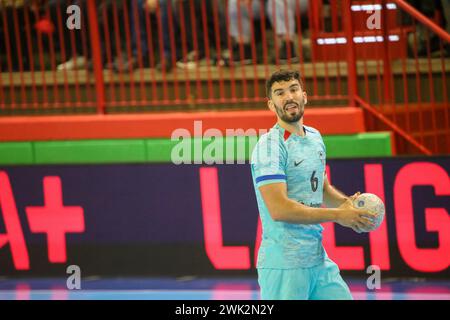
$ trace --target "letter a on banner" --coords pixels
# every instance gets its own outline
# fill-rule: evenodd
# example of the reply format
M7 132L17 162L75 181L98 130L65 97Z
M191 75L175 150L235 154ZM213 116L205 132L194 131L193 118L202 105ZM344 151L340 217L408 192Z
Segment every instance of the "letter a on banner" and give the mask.
M6 232L5 234L0 234L0 249L9 242L11 252L14 266L17 270L29 270L29 257L21 225L19 218L15 201L8 175L4 172L0 170L0 213L2 214Z

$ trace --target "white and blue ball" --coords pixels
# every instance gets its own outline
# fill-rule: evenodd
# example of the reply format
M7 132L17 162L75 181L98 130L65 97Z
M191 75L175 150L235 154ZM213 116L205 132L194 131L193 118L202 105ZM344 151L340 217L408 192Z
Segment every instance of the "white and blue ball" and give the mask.
M383 202L377 195L370 193L362 193L353 201L353 205L357 208L366 210L372 213L377 213L378 215L373 221L375 225L373 228L369 229L363 230L364 232L368 232L376 230L380 226L383 221L385 214L385 206Z

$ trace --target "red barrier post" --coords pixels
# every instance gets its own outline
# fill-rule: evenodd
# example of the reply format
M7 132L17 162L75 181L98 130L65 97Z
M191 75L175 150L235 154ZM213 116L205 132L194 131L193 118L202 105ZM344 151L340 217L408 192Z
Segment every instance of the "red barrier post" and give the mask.
M88 20L90 35L91 48L92 52L92 56L94 71L95 81L97 100L97 111L100 115L105 113L105 91L103 75L102 56L101 58L100 40L97 17L97 13L95 0L88 0L87 2Z
M355 47L353 39L354 32L353 27L351 8L351 0L343 0L344 22L345 32L345 36L347 40L347 73L349 105L354 107L356 105L355 98L357 94L357 77L356 60L356 56Z
M388 103L392 103L393 99L390 88L391 88L391 84L390 77L392 73L389 52L389 32L387 15L386 0L382 0L381 17L383 44L383 71L384 93L384 98ZM395 108L394 111L394 118L395 116Z

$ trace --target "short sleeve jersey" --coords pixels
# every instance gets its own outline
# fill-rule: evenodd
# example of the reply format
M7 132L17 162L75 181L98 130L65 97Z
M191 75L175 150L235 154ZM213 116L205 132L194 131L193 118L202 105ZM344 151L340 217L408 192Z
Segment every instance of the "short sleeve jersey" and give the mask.
M273 268L286 269L302 267L312 267L322 263L325 257L325 251L322 244L322 235L323 227L319 224L307 225L282 222L273 220L261 195L259 187L272 183L286 183L289 198L305 205L313 207L320 207L323 199L323 186L325 171L326 149L319 131L311 127L304 126L305 137L290 133L277 124L269 132L261 136L253 151L251 159L251 170L263 232L261 244L258 255L257 268Z

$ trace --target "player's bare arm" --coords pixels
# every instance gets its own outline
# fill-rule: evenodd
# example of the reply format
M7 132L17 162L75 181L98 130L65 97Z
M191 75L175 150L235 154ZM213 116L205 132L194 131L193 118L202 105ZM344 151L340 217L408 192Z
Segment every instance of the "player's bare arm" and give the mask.
M351 196L350 197L341 192L332 185L329 182L326 175L325 175L324 179L323 192L323 202L327 208L336 208L342 205L348 199L354 200L360 193L361 192L358 192Z
M375 217L375 214L354 208L350 199L346 200L339 208L315 208L309 207L288 198L287 193L287 187L285 183L273 183L259 187L260 192L272 218L276 221L303 224L316 224L326 222L336 222L343 226L351 228L358 232L366 227L370 227L373 224L370 218Z

